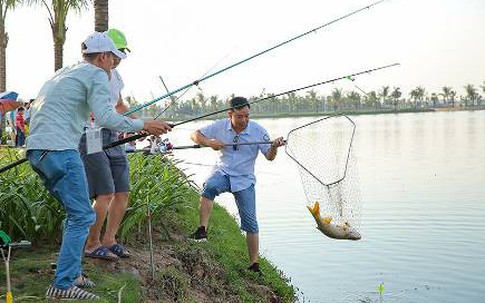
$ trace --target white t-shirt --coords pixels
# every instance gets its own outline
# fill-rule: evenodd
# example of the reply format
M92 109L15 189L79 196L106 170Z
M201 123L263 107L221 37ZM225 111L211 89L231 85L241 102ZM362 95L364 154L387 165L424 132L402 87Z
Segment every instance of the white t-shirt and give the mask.
M117 105L119 98L121 92L124 87L124 83L120 74L116 69L112 69L111 72L111 76L109 81L110 85L110 100L114 108ZM91 119L88 119L87 124L86 122L86 127L91 128L92 128L96 127L96 123L92 123Z
M117 105L119 99L120 93L124 87L124 83L121 76L117 70L112 68L111 73L110 85L111 89L111 99L113 106Z

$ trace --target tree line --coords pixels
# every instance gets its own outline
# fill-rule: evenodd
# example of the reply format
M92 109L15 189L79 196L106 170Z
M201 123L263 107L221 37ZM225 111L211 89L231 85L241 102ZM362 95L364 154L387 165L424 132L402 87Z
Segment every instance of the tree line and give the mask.
M428 93L425 88L419 86L409 92L408 97L404 96L399 87L395 87L391 90L390 86L383 86L379 90L366 92L358 87L359 91L353 90L345 91L341 88L335 88L327 95L321 95L313 89L301 94L291 93L284 96L272 98L270 94L262 94L250 97L250 101L255 103L251 109L252 114L264 116L299 115L315 115L334 112L359 112L400 111L412 111L429 110L437 108L473 108L482 107L483 98L481 93L485 94L485 82L478 88L471 84L466 84L463 88L465 93L459 95L451 86L443 86L440 92ZM155 104L141 110L141 117L152 118L163 115L165 119L179 120L214 112L228 107L228 102L234 95L221 99L217 95L205 96L203 92L199 92L192 98L183 100L167 99L164 104ZM141 105L134 97L126 97L126 102L132 107ZM268 99L259 102L263 97Z

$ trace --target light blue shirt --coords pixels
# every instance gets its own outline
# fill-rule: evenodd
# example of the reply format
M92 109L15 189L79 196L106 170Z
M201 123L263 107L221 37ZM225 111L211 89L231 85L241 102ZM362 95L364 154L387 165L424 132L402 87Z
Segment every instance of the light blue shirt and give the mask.
M265 155L268 151L271 144L255 144L251 145L238 145L236 150L231 146L227 146L220 150L220 157L215 169L224 175L229 176L232 192L236 192L247 188L256 182L254 171L255 162L259 151ZM222 143L227 144L238 142L271 142L270 138L266 130L256 122L250 120L246 128L236 137L236 133L232 127L230 119L222 119L214 122L200 129L200 132L206 137L210 139L214 139Z
M104 70L88 62L82 62L75 65L61 69L48 81L44 85L40 91L38 96L31 106L30 134L27 139L27 149L59 150L78 149L79 141L90 112L93 111L97 125L124 132L134 132L143 129L143 121L138 119L131 119L116 113L110 100L110 86L107 74Z

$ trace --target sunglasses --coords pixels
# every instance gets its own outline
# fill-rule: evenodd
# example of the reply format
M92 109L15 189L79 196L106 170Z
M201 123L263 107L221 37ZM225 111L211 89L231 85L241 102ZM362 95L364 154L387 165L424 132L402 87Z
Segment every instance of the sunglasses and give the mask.
M235 145L238 143L239 135L235 135L237 136L234 136L233 141L234 145L232 146L234 151L238 150L238 145Z

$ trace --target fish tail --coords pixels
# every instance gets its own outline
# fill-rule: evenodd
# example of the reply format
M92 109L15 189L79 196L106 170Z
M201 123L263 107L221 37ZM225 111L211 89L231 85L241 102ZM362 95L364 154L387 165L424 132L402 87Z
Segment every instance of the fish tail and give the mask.
M307 205L307 207L312 215L314 216L314 218L318 220L320 217L319 203L320 202L316 201L313 207Z

